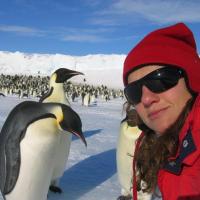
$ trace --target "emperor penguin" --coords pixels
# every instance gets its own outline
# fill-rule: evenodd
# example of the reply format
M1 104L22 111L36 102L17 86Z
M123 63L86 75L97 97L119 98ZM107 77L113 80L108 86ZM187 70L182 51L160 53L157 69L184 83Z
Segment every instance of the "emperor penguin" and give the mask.
M89 106L90 104L90 94L91 93L87 92L86 93L83 100L83 105L85 106Z
M63 83L72 77L78 75L83 75L83 73L76 71L64 68L59 68L51 75L49 85L49 89L48 93L41 97L40 102L55 102L65 104L69 106L70 104L66 96L64 89L64 85ZM57 147L55 165L51 179L50 189L52 192L56 192L61 193L62 191L60 187L59 186L59 181L60 179L63 175L66 168L66 164L68 159L71 144L72 136L73 135L68 132L64 131L60 131L60 135L61 135L59 144Z
M59 130L64 130L81 138L85 145L87 144L82 132L82 124L79 115L68 106L64 104L56 103L43 103L32 101L24 101L16 106L9 114L2 128L0 135L0 188L6 200L46 200L51 179L55 166L55 162L57 154L57 147L59 144L61 135Z
M119 200L132 200L132 192L133 186L132 182L133 174L133 156L135 148L136 141L140 135L141 134L141 130L139 129L137 125L136 119L135 117L133 118L133 117L136 113L137 112L133 109L132 109L129 114L121 123L120 128L117 145L116 154L117 173L119 182L121 187L121 195L116 199ZM138 200L149 200L151 199L151 195L147 193L141 191L139 192L138 193ZM130 114L134 120L131 121L129 117Z

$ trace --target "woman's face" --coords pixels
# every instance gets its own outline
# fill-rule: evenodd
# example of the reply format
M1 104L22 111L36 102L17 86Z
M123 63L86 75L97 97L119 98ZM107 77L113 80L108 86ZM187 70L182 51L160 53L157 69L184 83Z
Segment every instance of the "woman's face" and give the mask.
M162 134L168 127L174 123L185 106L187 101L192 97L187 88L185 82L184 78L180 78L177 84L173 87L163 92L159 93L155 93L150 90L144 85L142 87L142 94L141 101L135 105L135 109L143 121L149 128L153 130L158 134ZM128 83L135 81L140 79L151 72L162 67L157 65L149 65L138 69L129 74L128 79Z

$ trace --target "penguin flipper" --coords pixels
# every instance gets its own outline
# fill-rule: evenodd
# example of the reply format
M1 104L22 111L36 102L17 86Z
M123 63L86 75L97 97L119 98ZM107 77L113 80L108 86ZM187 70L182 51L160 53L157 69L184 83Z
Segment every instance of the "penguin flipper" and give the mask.
M39 119L50 118L56 118L54 114L46 112L48 111L41 103L30 101L26 101L19 104L11 111L4 124L0 136L0 175L1 179L0 184L0 188L4 195L12 191L18 179L21 161L20 154L20 143L25 135L28 126L35 121Z

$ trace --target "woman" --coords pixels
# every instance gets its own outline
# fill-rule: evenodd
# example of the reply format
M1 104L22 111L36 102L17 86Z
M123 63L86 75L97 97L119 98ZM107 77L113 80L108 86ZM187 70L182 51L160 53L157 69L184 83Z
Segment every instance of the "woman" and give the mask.
M200 91L200 60L196 50L196 44L192 33L188 27L183 23L179 23L165 28L154 31L146 36L137 46L130 51L124 63L124 69L123 76L125 88L124 92L128 102L134 106L141 121L140 127L143 131L137 143L134 159L133 169L136 170L134 178L133 199L137 200L137 191L142 190L145 192L150 192L164 200L186 200L190 199L195 200L200 199L200 98L198 94Z

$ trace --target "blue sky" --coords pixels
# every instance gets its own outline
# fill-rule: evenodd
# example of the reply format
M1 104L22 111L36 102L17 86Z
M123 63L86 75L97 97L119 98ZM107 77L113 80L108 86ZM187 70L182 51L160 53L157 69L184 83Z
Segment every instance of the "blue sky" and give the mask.
M200 52L200 0L121 0L0 0L0 50L5 51L19 51L29 53L42 53L53 54L57 53L73 55L102 54L127 54L132 47L148 33L155 29L170 25L181 21L186 23L193 31L197 44L198 52Z

